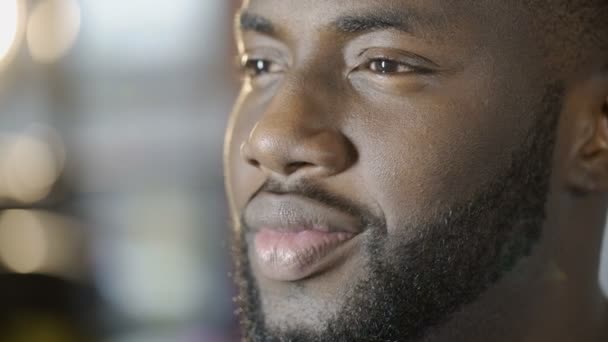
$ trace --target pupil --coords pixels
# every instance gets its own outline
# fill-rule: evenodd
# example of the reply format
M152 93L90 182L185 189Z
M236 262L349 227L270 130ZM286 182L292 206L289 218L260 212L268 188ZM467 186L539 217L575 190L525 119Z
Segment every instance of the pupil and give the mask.
M244 66L250 75L254 76L258 76L265 73L269 72L270 68L270 64L268 61L255 59L251 59L247 61L246 61Z
M258 71L264 71L266 68L266 66L263 60L258 60L257 63L257 67Z
M379 60L379 71L382 73L392 73L396 72L397 68L397 66L395 62L385 60L381 60L380 62Z
M266 61L262 60L258 60L256 63L256 72L257 74L261 74L267 72L268 70L268 64Z

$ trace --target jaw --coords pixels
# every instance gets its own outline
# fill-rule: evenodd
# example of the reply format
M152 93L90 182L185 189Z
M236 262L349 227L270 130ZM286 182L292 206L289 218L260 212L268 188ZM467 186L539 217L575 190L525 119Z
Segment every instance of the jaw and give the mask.
M359 235L352 240L353 245L346 256L339 262L323 272L301 280L292 282L271 280L263 276L254 263L250 263L259 295L260 302L266 325L270 327L296 327L314 331L322 331L329 320L337 315L358 282L367 275L366 268L368 261L361 245L361 240Z

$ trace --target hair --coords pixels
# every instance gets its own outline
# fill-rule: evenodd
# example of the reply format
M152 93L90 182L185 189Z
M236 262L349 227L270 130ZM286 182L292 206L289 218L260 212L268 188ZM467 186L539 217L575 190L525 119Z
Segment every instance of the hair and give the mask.
M534 20L535 32L539 32L544 37L539 41L544 44L554 67L559 69L595 65L599 63L599 67L604 68L608 67L608 0L520 0L524 5L525 10L530 11Z

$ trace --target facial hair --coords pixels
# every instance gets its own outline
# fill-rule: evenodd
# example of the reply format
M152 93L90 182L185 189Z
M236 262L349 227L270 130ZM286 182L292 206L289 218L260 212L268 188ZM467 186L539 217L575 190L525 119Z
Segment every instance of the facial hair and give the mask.
M465 305L475 301L481 294L512 270L520 259L530 254L537 241L541 238L551 173L551 166L562 96L561 87L555 85L547 87L541 102L533 113L534 122L519 147L514 150L509 167L489 184L484 185L472 199L438 209L430 223L414 227L403 224L399 231L418 232L415 237L403 241L387 237L386 222L363 208L357 209L345 204L351 214L358 213L370 235L363 245L368 259L366 267L367 275L347 291L344 305L329 319L324 327L313 330L295 325L289 328L268 326L265 321L259 291L248 260L247 244L244 235L247 230L242 224L236 231L233 248L236 271L235 280L239 289L237 300L244 340L255 342L286 342L419 341L434 328L448 321L453 314Z

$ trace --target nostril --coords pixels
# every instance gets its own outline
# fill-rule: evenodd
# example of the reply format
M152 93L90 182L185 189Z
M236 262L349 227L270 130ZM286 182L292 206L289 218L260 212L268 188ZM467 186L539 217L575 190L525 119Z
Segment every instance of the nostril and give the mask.
M248 142L243 142L240 147L240 152L242 157L245 161L248 164L256 168L260 168L260 162L256 159L254 155L252 155L249 147L247 143Z
M247 163L256 168L259 168L260 167L260 163L255 159L251 158L247 158Z
M312 166L315 164L307 162L303 162L299 161L301 162L292 162L287 164L285 168L285 172L288 174L291 174L295 172L300 169Z

